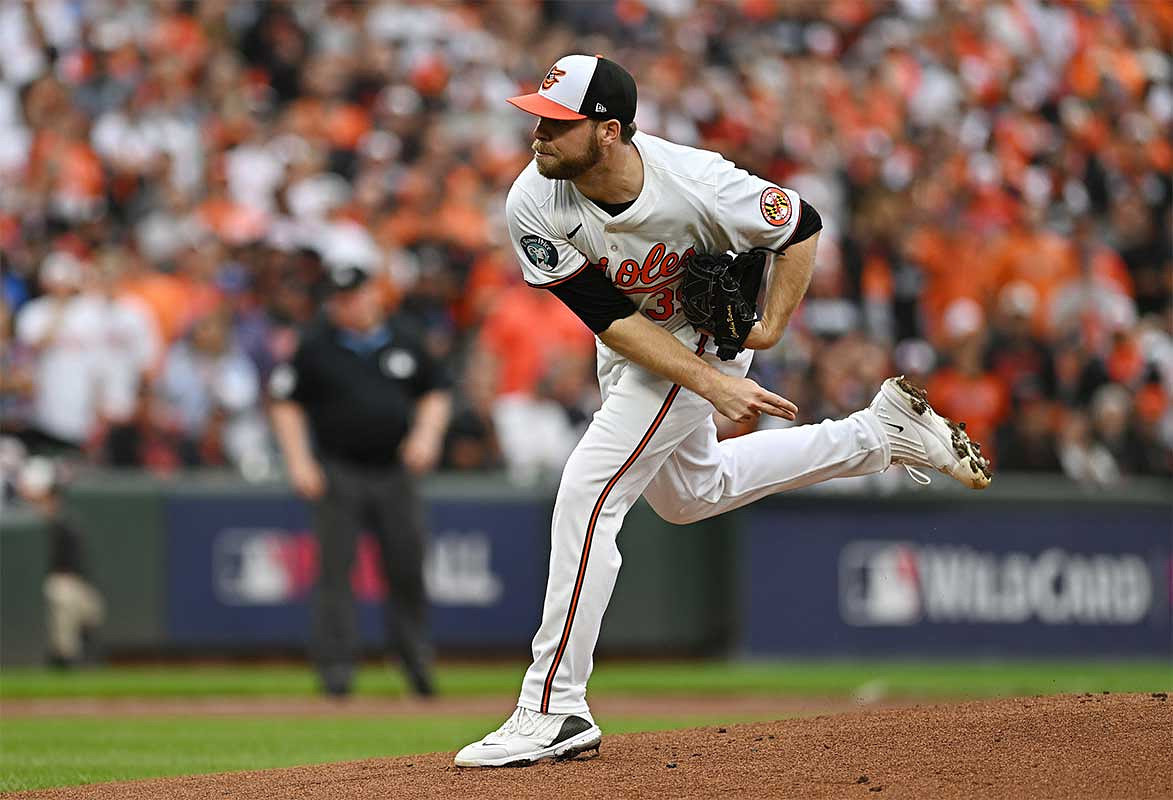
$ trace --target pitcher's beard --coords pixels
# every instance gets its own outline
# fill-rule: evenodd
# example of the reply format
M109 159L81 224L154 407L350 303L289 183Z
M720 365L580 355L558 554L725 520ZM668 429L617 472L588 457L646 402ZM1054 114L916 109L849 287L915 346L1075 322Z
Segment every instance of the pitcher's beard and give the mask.
M564 157L552 162L537 158L537 169L542 176L554 180L574 180L598 164L602 157L602 149L597 140L592 137L585 153L577 158L569 159Z

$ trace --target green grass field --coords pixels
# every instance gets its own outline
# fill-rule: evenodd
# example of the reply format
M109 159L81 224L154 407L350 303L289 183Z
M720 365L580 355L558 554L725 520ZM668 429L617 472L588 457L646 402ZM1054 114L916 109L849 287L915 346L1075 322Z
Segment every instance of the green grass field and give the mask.
M15 717L3 714L4 701L74 698L312 697L316 691L312 672L301 666L180 666L172 667L121 667L64 674L38 670L0 671L0 791L5 791L157 776L265 768L456 749L501 722L500 714L372 717L288 716L262 717ZM890 697L952 698L1076 692L1168 690L1173 684L1173 667L1167 662L1018 662L998 663L880 661L872 662L684 662L644 663L604 662L595 670L590 696L728 695L850 696L864 686ZM507 705L515 693L524 664L452 665L440 669L437 684L448 697L500 696ZM658 717L613 714L599 719L608 734L763 719L743 713L716 717L689 715ZM403 684L396 671L373 665L362 670L358 684L359 697L393 697L402 694Z
M882 683L892 695L970 697L1093 691L1135 691L1167 688L1173 680L1173 665L1159 660L1117 661L1008 661L975 662L875 660L871 661L780 661L758 662L684 661L658 662L601 662L591 680L591 694L738 694L849 695L866 683ZM316 690L313 673L305 666L212 666L123 667L65 673L40 669L0 671L0 699L87 697L141 697L312 696ZM515 693L526 666L520 662L505 664L452 664L440 667L437 683L442 694L454 696L478 696ZM398 671L375 665L364 667L357 680L358 695L397 696L405 687Z

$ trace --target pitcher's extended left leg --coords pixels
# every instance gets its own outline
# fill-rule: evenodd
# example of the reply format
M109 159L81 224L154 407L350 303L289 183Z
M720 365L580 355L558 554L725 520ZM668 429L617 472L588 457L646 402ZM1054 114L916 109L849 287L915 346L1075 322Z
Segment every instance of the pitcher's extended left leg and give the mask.
M818 424L760 431L718 443L712 418L696 429L667 460L645 490L644 497L663 519L679 525L703 519L746 505L769 494L813 485L833 478L871 474L885 470L891 464L887 440L872 412L864 410L841 420L827 420Z
M812 485L832 478L864 475L883 471L893 463L907 466L920 483L929 480L917 467L933 468L971 488L982 489L989 485L992 473L977 444L969 440L963 423L956 424L934 413L923 391L899 377L886 380L870 406L843 419L785 429L762 431L717 443L715 425L710 420L692 433L669 457L643 494L658 515L670 522L684 524L720 514L773 493Z

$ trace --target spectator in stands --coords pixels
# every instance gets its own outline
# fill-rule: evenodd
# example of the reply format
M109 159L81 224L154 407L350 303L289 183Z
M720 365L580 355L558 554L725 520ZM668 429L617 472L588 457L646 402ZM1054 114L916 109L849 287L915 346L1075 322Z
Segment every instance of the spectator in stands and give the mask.
M194 323L189 335L172 346L165 357L156 387L159 414L165 428L177 435L181 460L187 466L232 464L245 471L262 470L267 451L267 439L260 407L259 377L256 367L234 340L229 315L221 310L205 315Z
M578 438L563 408L541 396L540 385L544 378L560 367L561 362L568 361L583 368L583 357L594 351L593 338L556 298L546 293L538 293L525 286L516 285L501 291L487 315L480 331L477 357L490 359L496 370L496 399L493 410L493 424L511 479L519 483L530 483L559 474ZM543 428L545 436L534 436L535 423Z
M1117 484L1122 479L1119 467L1109 451L1093 437L1087 416L1079 411L1072 411L1067 414L1059 436L1058 454L1065 476L1084 485L1109 486Z
M492 419L495 394L494 367L490 358L467 358L464 372L454 388L453 412L445 447L443 462L445 468L457 470L478 470L497 469L504 465Z
M119 248L109 248L100 255L97 266L104 336L92 344L100 350L99 382L100 398L100 420L102 424L106 462L113 466L137 466L140 462L140 447L138 422L142 415L144 389L150 373L158 366L163 351L149 311L139 302L125 293L122 280L127 254Z
M948 363L929 380L928 388L938 412L953 419L966 421L968 433L976 440L985 443L987 450L993 451L996 440L995 431L1008 417L1010 409L1007 387L998 376L986 370L983 364L984 340L984 319L980 306L972 299L962 298L953 302L944 314L944 331ZM994 452L983 452L997 463Z
M1136 433L1131 422L1133 402L1127 388L1115 383L1109 383L1097 389L1091 403L1091 422L1094 436L1098 444L1111 456L1118 472L1123 475L1135 475L1143 472L1146 462L1143 445Z
M1038 295L1034 287L1022 280L1008 283L999 293L997 308L985 354L986 368L1007 387L1012 401L1016 407L1020 403L1053 398L1055 393L1054 368L1050 348L1032 331L1032 322L1038 306Z
M422 327L431 353L496 385L495 407L530 397L549 367L578 352L575 341L537 359L517 268L500 241L504 192L529 159L530 119L499 102L523 88L549 44L569 36L606 51L641 75L640 129L721 152L750 171L796 188L826 210L817 277L784 348L757 361L769 381L809 410L838 408L848 380L810 381L812 363L839 339L861 336L887 352L906 339L930 343L932 372L954 371L945 313L962 298L976 302L990 331L984 363L1017 404L1041 390L1058 403L1050 434L1060 436L1066 408L1086 415L1095 389L1114 380L1137 394L1153 367L1145 318L1167 319L1173 300L1173 144L1173 16L1164 2L1057 3L1028 0L808 3L738 2L714 18L710 4L661 2L408 4L376 0L366 3L0 4L0 253L5 297L16 315L29 300L37 267L63 242L83 262L113 242L133 243L126 288L149 304L167 345L229 295L246 349L263 372L290 352L293 326L313 315L308 253L334 228L358 228L379 248L387 300ZM476 464L513 451L508 423L499 448L478 439ZM504 295L522 311L497 310Z
M93 433L98 416L102 357L100 345L105 334L101 299L84 286L86 278L82 263L67 251L54 251L44 260L38 276L44 294L21 308L16 319L17 338L34 353L34 397L32 441L28 442L32 450L80 451Z
M1165 390L1154 380L1143 385L1135 396L1134 422L1136 434L1139 441L1140 472L1147 475L1166 476L1173 474L1173 449L1170 445L1173 440L1173 413Z
M493 409L494 429L498 430L509 477L515 483L524 485L550 479L559 474L584 431L592 413L600 406L600 400L589 378L595 364L583 354L567 352L547 364L530 394L514 394L499 398Z
M1081 221L1070 244L1069 260L1078 265L1074 275L1054 288L1048 310L1049 329L1057 336L1078 334L1095 350L1105 353L1110 337L1118 331L1131 329L1137 322L1136 307L1131 295L1132 284L1121 260L1111 249L1097 241L1088 223Z
M1109 378L1103 358L1091 351L1086 342L1075 333L1054 341L1053 346L1057 398L1067 407L1086 409L1096 389L1108 382Z
M1052 418L1054 414L1052 406L1043 396L1025 394L1019 402L1015 414L998 430L996 442L1000 469L1010 471L1033 472L1060 472L1061 468Z
M33 417L33 400L35 388L35 365L32 351L15 338L11 311L7 302L0 300L0 434L19 435L26 433Z

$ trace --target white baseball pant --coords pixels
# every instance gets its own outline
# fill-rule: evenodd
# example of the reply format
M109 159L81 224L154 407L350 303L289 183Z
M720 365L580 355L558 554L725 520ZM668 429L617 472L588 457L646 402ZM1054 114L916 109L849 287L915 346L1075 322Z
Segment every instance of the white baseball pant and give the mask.
M587 711L586 685L593 667L593 651L622 560L616 541L624 516L641 494L665 521L684 524L732 510L772 493L803 487L833 478L882 472L891 463L887 439L872 411L864 409L844 419L791 428L760 431L718 443L712 407L706 399L640 367L598 343L598 373L603 403L564 468L553 514L550 566L541 625L532 642L533 661L524 679L518 705L545 713L581 713ZM713 346L686 326L675 335L725 374L745 377L754 353L748 350L729 362L718 360Z

